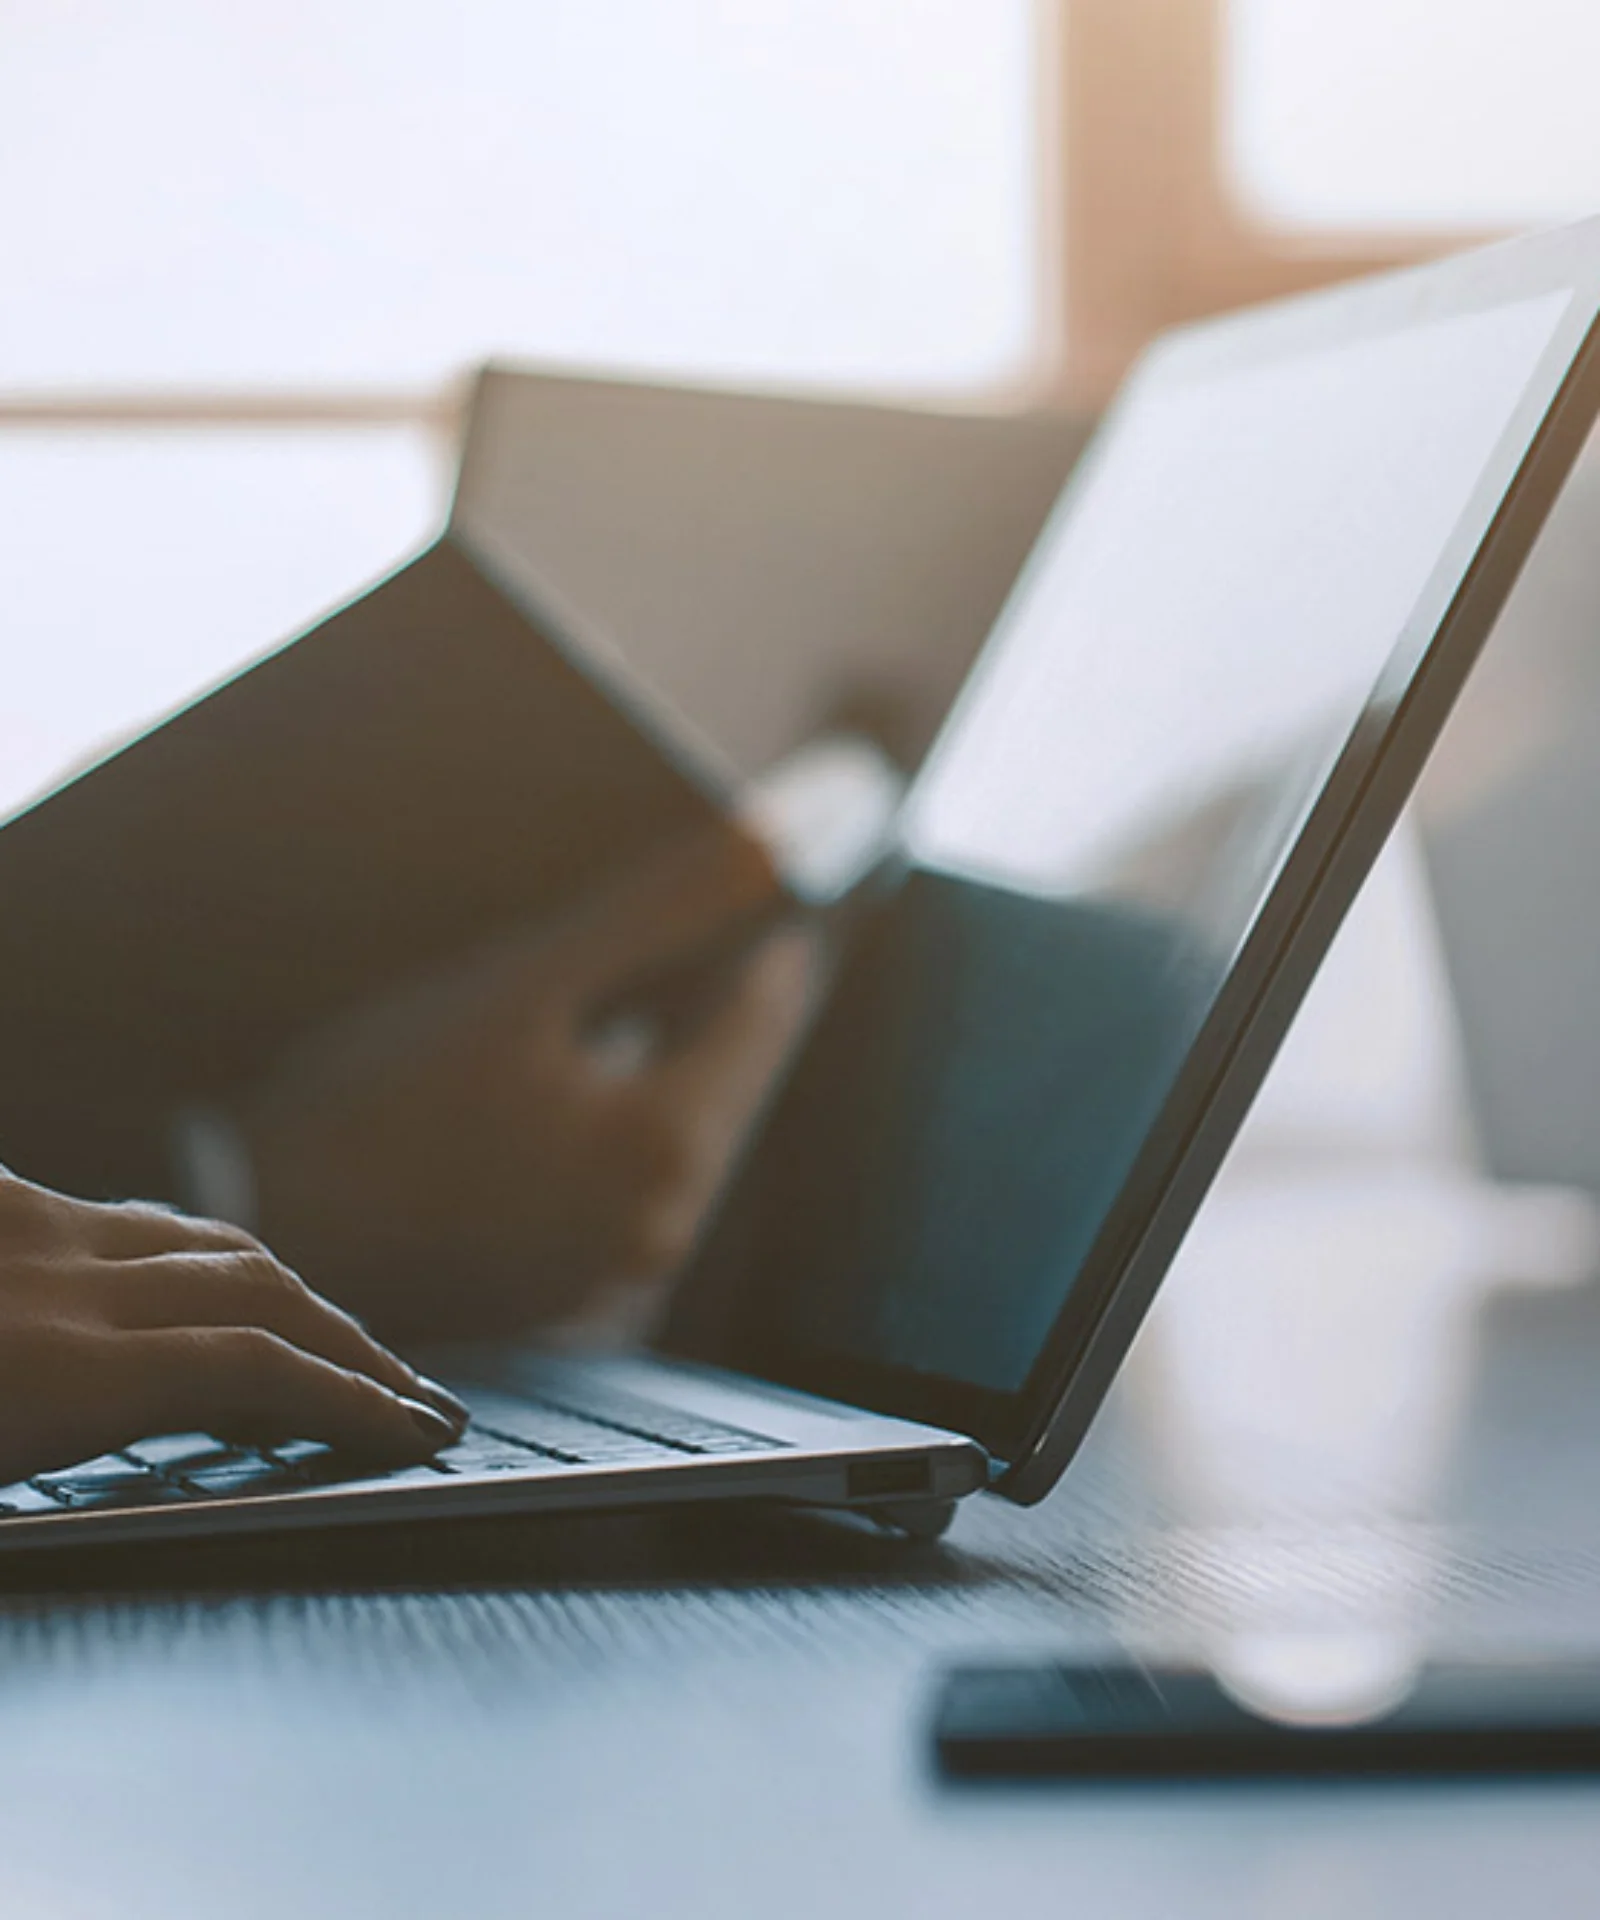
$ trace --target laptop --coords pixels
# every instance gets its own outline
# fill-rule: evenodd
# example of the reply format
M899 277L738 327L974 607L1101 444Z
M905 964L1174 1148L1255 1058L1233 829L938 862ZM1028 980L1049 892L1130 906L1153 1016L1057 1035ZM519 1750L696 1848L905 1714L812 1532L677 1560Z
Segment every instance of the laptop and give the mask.
M1334 934L1393 823L1600 408L1600 221L1167 335L1137 367L1055 510L900 813L900 884L863 919L784 1085L770 1101L650 1349L616 1357L464 1351L446 1374L474 1413L463 1440L426 1466L374 1476L310 1443L242 1450L201 1435L166 1435L0 1492L0 1546L14 1549L751 1497L865 1509L912 1532L936 1532L957 1500L984 1487L1026 1504L1055 1484L1087 1430Z
M1595 875L1600 867L1600 653L1595 646L1595 609L1600 600L1600 446L1592 441L1547 523L1452 725L1448 752L1440 751L1422 790L1419 813L1431 898L1452 991L1479 1152L1490 1171L1500 1179L1566 1185L1600 1195L1600 956L1596 946Z

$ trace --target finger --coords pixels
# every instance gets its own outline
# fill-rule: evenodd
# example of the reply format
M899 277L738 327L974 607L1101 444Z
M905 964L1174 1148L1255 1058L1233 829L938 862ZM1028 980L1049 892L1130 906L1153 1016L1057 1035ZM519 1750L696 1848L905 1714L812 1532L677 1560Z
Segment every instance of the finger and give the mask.
M253 1248L258 1244L248 1231L225 1221L191 1216L153 1201L94 1205L89 1208L91 1241L96 1252L110 1259L135 1259L168 1252L193 1251L219 1251L234 1248Z
M633 1272L653 1272L676 1264L690 1248L699 1220L729 1167L740 1138L750 1124L804 1022L820 973L820 942L806 930L792 929L771 937L746 964L714 1014L698 1030L695 1037L619 1092L606 1131L613 1162L634 1168L640 1197L632 1224L637 1244L628 1262Z
M398 1462L425 1459L453 1441L456 1429L432 1408L394 1393L364 1373L349 1371L258 1328L202 1327L128 1333L106 1340L101 1382L105 1423L120 1439L101 1443L113 1445L164 1432L206 1431L227 1440L256 1443L297 1439L315 1440L369 1459Z
M689 1036L666 1056L650 1077L657 1094L687 1114L744 1115L766 1089L796 1039L811 1006L822 972L824 952L821 935L813 928L792 926L768 936L731 977L721 998Z
M418 1372L376 1340L350 1316L319 1295L261 1247L253 1245L216 1252L185 1251L143 1260L117 1263L110 1271L102 1298L114 1325L131 1330L181 1327L258 1328L343 1368L362 1372L398 1394L430 1404L460 1430L468 1411L456 1397Z
M103 1203L70 1197L0 1171L0 1223L10 1240L43 1238L64 1240L108 1259L185 1247L220 1247L254 1243L247 1232L226 1222L192 1218L157 1202Z
M572 1004L584 1005L713 945L717 936L782 903L783 895L771 856L746 830L732 823L720 823L715 829L680 842L576 909L540 948L541 983Z

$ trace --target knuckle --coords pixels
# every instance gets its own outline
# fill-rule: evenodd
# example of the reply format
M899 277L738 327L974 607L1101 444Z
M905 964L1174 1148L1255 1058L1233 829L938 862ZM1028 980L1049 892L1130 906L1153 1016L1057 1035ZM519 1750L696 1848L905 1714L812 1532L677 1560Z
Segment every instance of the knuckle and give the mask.
M48 1235L57 1215L66 1203L8 1172L0 1171L0 1260L19 1245L29 1245Z
M104 1214L112 1224L129 1228L163 1227L184 1235L193 1223L176 1209L149 1201L122 1201L105 1204Z
M391 1414L398 1411L396 1395L380 1382L356 1369L336 1368L340 1386L362 1410L376 1417Z
M323 1417L364 1429L384 1429L397 1415L406 1418L394 1394L358 1370L336 1366L330 1363L319 1375L315 1399Z
M168 1246L180 1252L209 1251L228 1246L247 1246L253 1243L249 1234L229 1223L190 1214L159 1201L138 1200L102 1204L98 1211L105 1224L122 1239Z
M247 1396L253 1398L269 1393L282 1382L289 1369L291 1350L277 1336L258 1326L229 1330L225 1338L241 1385Z
M305 1292L303 1284L260 1245L251 1245L219 1255L220 1264L229 1281L252 1295L266 1300L300 1296Z
M188 1216L174 1213L171 1218L175 1224L182 1224L192 1241L209 1245L237 1248L241 1251L259 1250L259 1243L247 1230L227 1221L209 1217Z

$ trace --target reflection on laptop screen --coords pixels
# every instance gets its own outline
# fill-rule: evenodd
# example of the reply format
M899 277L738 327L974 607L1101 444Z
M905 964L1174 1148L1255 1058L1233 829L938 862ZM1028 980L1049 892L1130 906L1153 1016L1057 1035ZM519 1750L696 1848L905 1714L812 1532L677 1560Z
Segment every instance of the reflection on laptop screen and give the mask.
M1196 378L1135 383L1087 472L1054 519L911 798L906 825L912 877L860 943L686 1290L681 1326L722 1326L721 1354L758 1367L767 1351L842 1356L1009 1391L1026 1378L1296 834L1470 502L1569 301L1564 292Z

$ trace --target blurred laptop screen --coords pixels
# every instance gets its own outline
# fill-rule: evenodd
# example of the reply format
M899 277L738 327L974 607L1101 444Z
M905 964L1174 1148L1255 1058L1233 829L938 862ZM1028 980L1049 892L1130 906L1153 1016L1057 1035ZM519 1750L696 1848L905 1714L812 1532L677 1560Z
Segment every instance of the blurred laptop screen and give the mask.
M679 1324L691 1346L717 1326L719 1355L761 1368L772 1354L830 1356L1011 1391L1026 1379L1308 812L1474 500L1570 302L1564 291L1261 361L1137 379L1046 532L910 799L905 826L911 878L862 938L686 1289Z

